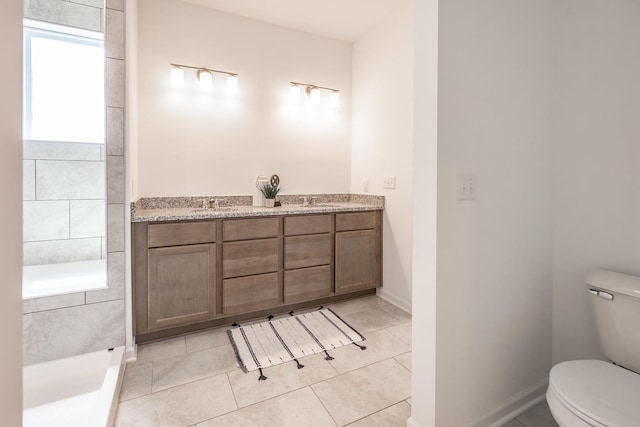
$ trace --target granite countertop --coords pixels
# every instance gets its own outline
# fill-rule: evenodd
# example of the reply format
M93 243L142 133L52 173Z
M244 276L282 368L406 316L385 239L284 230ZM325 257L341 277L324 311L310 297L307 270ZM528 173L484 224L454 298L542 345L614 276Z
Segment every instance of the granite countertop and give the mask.
M384 196L378 196L354 194L306 194L304 195L282 195L276 198L283 205L275 208L253 207L251 196L210 196L188 197L142 198L131 204L131 222L151 222L227 218L233 218L321 213L384 210ZM215 199L219 201L220 209L202 208L203 201ZM307 206L302 205L302 197L315 197L315 204Z

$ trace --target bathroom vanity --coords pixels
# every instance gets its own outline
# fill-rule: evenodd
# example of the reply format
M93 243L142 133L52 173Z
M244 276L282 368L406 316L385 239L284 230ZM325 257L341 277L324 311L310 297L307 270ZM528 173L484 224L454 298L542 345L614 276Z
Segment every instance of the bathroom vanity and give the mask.
M382 200L374 199L378 203L346 201L308 206L292 204L277 208L258 208L242 205L217 209L201 209L181 206L156 209L136 209L132 216L134 330L137 343L145 342L192 331L322 304L375 292L375 288L382 286Z

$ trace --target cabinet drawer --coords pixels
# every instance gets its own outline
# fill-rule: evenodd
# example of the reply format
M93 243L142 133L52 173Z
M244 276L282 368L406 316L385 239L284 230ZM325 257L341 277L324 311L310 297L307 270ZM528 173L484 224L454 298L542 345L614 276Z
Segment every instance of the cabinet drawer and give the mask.
M323 233L329 233L331 230L331 215L308 215L304 216L284 217L284 235L290 235L314 234Z
M225 242L223 245L223 277L226 278L273 272L278 271L278 239L270 239L236 242Z
M224 314L231 314L249 312L272 307L278 306L280 302L278 279L278 273L272 273L260 275L223 280L223 310Z
M319 267L308 268L284 272L284 298L285 304L306 301L327 296L331 294L331 266L323 266Z
M331 263L332 257L332 240L330 234L320 234L318 235L285 237L284 264L284 269L294 269L322 265Z
M280 219L276 217L277 218L261 218L251 219L225 220L223 223L223 240L228 241L254 239L276 237L279 233L280 223Z
M148 248L167 246L174 246L215 242L216 240L216 221L201 221L199 222L190 222L157 224L150 224L148 227Z
M336 214L336 231L343 231L367 229L372 229L376 227L378 214L377 212L356 212L350 213Z

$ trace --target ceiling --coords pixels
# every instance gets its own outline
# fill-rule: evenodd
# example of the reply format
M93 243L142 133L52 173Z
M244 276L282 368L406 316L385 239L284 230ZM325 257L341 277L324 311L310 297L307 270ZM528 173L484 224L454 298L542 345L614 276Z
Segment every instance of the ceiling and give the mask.
M265 22L348 42L354 42L386 17L405 6L410 4L412 0L263 0L182 0L191 3Z

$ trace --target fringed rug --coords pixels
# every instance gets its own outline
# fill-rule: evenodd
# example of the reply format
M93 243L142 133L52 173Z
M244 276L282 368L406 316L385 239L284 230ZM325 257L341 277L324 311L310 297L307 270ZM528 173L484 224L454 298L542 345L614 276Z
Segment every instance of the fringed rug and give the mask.
M291 312L289 317L274 320L270 317L268 321L228 329L227 333L235 352L239 364L245 373L251 371L260 370L259 380L266 380L261 369L291 361L295 361L298 369L305 367L297 360L303 357L324 352L326 360L333 360L327 351L344 346L354 344L363 350L367 348L356 343L365 341L365 337L344 321L328 307L317 311L296 315Z

